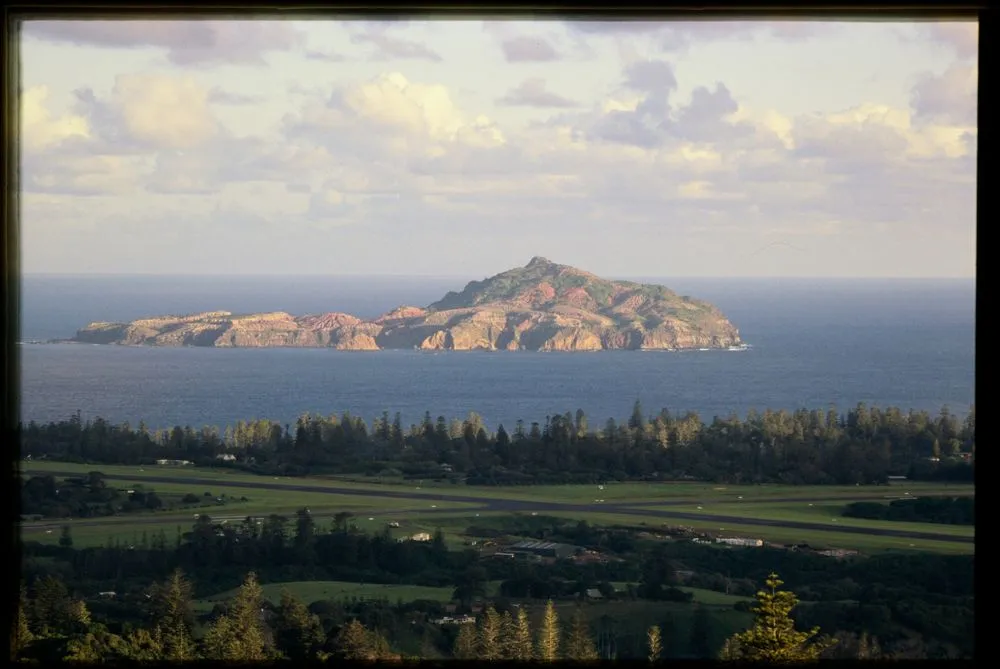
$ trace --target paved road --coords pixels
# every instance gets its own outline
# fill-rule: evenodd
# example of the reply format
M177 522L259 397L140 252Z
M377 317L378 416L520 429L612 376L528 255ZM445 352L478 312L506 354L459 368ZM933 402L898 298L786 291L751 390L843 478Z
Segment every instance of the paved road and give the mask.
M256 482L224 481L226 487L351 495L365 497L404 499L425 504L419 508L386 511L382 515L404 517L406 513L456 513L456 509L429 509L431 502L457 502L477 505L469 512L577 512L583 517L588 513L613 513L650 517L668 521L672 519L711 521L726 524L748 524L814 531L818 530L867 535L931 540L958 543L974 543L974 538L926 532L922 532L809 522L776 520L642 508L651 505L662 507L696 504L696 500L673 500L656 502L574 503L502 499L487 499L472 496L386 490L357 489L333 485L316 485L267 481ZM158 483L190 484L203 482L207 485L220 482L176 476L144 475L139 476L107 475L107 479L143 481ZM766 502L774 503L793 502L812 503L828 501L844 501L844 497L828 497L744 500L745 503ZM128 521L105 517L98 519L77 519L72 521L74 526L98 525ZM183 518L149 517L143 520L149 524L176 524L185 522ZM33 529L63 525L64 521L45 521L21 526ZM79 472L51 472L45 472L58 477L79 476Z

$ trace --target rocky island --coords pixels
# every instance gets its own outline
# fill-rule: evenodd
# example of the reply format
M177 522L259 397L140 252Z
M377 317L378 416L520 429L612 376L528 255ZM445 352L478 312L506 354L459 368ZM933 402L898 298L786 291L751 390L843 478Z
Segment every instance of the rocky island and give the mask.
M237 315L226 311L147 318L125 323L95 322L78 331L70 341L79 343L164 346L240 347L325 347L342 350L414 349L437 350L588 351L616 349L637 350L671 350L743 347L738 331L714 305L677 294L663 286L606 280L579 269L535 257L526 265L483 280L470 282L461 292L451 292L427 307L402 306L370 321L343 313L295 316L282 312Z

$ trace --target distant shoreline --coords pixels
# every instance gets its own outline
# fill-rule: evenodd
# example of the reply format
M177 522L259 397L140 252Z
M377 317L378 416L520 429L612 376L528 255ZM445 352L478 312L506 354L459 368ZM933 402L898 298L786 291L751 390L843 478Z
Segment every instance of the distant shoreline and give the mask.
M50 340L19 340L16 345L68 345L141 349L202 349L245 350L326 350L349 353L379 353L396 351L415 352L427 354L448 353L579 353L596 354L606 352L682 353L689 352L745 352L753 349L754 345L746 344L734 347L659 349L654 348L638 349L556 350L512 350L478 348L468 349L428 349L390 348L374 350L356 349L342 349L320 346L205 346L189 345L167 346L160 345L111 343L103 344L79 341L71 339L54 339Z

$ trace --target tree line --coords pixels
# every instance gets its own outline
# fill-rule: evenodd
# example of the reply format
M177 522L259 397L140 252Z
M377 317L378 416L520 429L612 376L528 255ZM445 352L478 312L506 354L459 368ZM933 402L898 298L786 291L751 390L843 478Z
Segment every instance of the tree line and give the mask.
M405 657L394 650L384 634L354 618L328 630L300 599L283 590L277 607L266 601L255 572L248 572L239 588L207 625L199 629L193 607L192 583L177 569L163 582L149 587L140 624L120 626L117 632L94 620L85 601L74 597L59 579L48 575L29 590L23 585L10 635L10 659L47 662L64 661L100 662L120 660L143 661L257 661L287 659L296 661L401 660ZM490 604L473 624L461 624L451 652L453 658L486 661L590 661L602 658L583 610L577 606L568 625L563 625L553 601L547 601L538 629L533 631L526 608L500 613ZM837 643L834 638L819 634L819 628L799 631L790 612L799 603L794 593L780 589L782 583L774 573L769 575L765 588L757 592L753 626L728 638L719 657L725 660L785 662L816 660ZM661 630L654 625L647 630L648 660L654 664L665 658ZM874 645L866 643L863 658L875 657Z
M241 422L223 429L180 427L150 431L146 426L114 425L100 418L84 421L79 413L64 421L41 424L31 422L20 427L22 456L81 462L134 465L154 463L157 459L181 459L204 465L234 466L258 473L292 475L344 473L411 478L460 478L471 485L484 485L690 479L730 483L843 484L883 483L893 474L914 479L972 481L974 476L975 408L961 421L945 407L935 417L927 412L871 407L861 404L844 413L814 410L749 412L746 418L716 417L707 424L694 411L675 416L667 408L649 417L637 401L627 422L608 419L602 429L592 429L584 411L548 416L543 424L518 421L510 432L502 425L490 433L481 417L472 412L463 422L425 414L423 421L405 428L399 414L384 413L370 424L351 414L326 416L302 415L294 427L267 420Z
M842 512L842 516L869 519L914 522L922 522L961 525L975 525L975 500L971 497L922 497L914 499L895 500L887 504L868 502L855 502L847 505Z

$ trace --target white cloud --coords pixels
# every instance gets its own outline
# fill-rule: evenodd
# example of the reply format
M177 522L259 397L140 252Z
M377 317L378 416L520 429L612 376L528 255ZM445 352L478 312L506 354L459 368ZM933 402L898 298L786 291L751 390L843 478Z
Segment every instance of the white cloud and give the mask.
M47 86L35 86L24 91L21 97L21 141L26 150L36 150L48 148L68 138L90 138L90 129L86 118L75 114L53 115L46 105L49 92Z
M888 102L864 96L848 107L800 115L756 97L750 105L734 82L717 80L716 68L690 57L668 61L656 56L622 60L617 75L567 58L508 65L498 45L524 35L515 24L493 31L494 39L460 36L443 26L434 52L452 53L470 42L485 55L475 71L447 61L417 62L400 54L391 62L317 60L314 55L350 52L352 35L377 48L384 38L421 43L407 26L353 26L311 51L281 56L303 66L292 95L274 94L289 87L288 70L242 69L242 76L136 66L108 71L102 80L72 77L29 82L22 99L24 191L34 200L26 223L39 226L27 258L67 259L69 250L47 249L41 238L58 247L84 227L121 234L117 248L135 252L143 243L177 248L170 235L187 234L222 252L227 237L255 258L295 258L291 244L316 245L307 254L318 259L337 244L353 251L341 261L360 263L375 239L392 257L426 256L430 265L451 263L456 246L488 238L490 252L571 246L588 258L584 240L620 255L621 225L639 240L672 239L671 259L698 273L687 257L714 235L726 235L716 251L746 271L756 267L747 250L792 235L813 263L822 261L810 242L854 236L876 246L908 231L948 227L955 250L974 229L977 64L959 60L931 75L922 63L899 78L914 85L909 109L905 89ZM705 27L687 30L692 40L713 44L774 33ZM570 38L592 41L603 57L614 58L614 46L592 38L616 31L570 31ZM280 121L272 127L234 122L257 114ZM59 101L76 96L75 108L60 111L51 92L60 80ZM184 220L183 228L168 228L162 212L146 215L154 207ZM791 24L773 44L787 44L803 34ZM329 236L348 225L361 242ZM253 137L235 134L226 124L255 128ZM632 25L630 35L664 36ZM110 203L105 221L96 202ZM565 43L546 33L564 54ZM77 214L69 203L86 201Z

